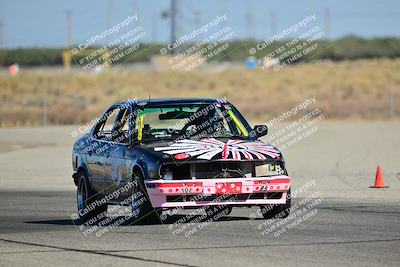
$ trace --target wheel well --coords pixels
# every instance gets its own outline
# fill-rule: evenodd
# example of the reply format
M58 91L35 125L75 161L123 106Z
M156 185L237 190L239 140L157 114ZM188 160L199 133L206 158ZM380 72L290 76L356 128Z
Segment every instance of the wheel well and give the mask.
M132 172L132 180L133 178L133 173L136 172L142 175L143 178L144 176L144 174L142 168L140 168L140 167L136 165L136 166L133 167Z
M84 167L82 166L80 166L77 170L75 174L73 176L73 180L75 185L78 186L78 182L79 182L78 180L80 176L80 174L84 174L86 178L87 177L88 177L87 173Z
M83 174L87 175L86 171L84 167L80 166L77 170L77 173L85 173Z

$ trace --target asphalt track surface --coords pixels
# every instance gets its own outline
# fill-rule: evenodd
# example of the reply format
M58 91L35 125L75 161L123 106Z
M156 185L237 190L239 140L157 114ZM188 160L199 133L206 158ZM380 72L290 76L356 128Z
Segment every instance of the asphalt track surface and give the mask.
M313 181L314 185L301 192L294 198L292 214L302 213L288 220L267 221L259 216L253 217L258 209L234 208L231 215L222 217L219 221L203 224L177 223L191 211L180 212L157 224L141 223L132 224L126 223L111 228L111 223L96 230L111 229L96 238L95 232L85 234L71 217L75 210L75 190L71 177L71 146L73 141L69 135L72 128L0 129L0 266L69 266L73 265L104 266L108 265L121 266L298 266L400 266L400 169L398 163L400 156L400 124L368 123L362 124L322 124L316 133L285 151L290 174L293 178L293 191ZM370 189L377 163L382 165L385 182L390 187L385 189ZM184 235L195 228L199 230L189 235ZM117 211L109 211L111 217Z
M332 266L336 265L375 266L398 266L400 259L400 208L398 203L349 203L323 199L318 206L317 214L276 237L272 234L262 235L258 227L265 221L261 218L250 219L249 214L256 209L236 208L231 215L223 217L220 221L213 222L192 236L174 235L169 226L183 215L176 215L168 219L162 224L151 224L143 223L131 225L127 224L121 225L99 237L84 235L69 217L68 211L75 205L74 193L68 192L6 192L2 192L0 198L2 219L0 223L0 251L1 265L43 265L48 266L81 264L90 265L99 264L103 266L107 264L133 266L264 266L274 265L291 266Z

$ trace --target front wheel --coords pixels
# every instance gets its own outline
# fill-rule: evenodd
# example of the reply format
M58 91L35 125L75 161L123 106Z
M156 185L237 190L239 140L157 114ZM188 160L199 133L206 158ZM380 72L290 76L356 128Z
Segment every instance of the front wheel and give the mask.
M95 201L95 193L92 189L88 180L84 173L80 173L78 178L77 197L77 203L78 217L81 223L90 222L93 224L99 223L102 219L106 217L107 209L107 204L101 204L101 201Z
M160 222L160 217L162 213L162 209L154 209L152 206L146 190L145 188L144 181L143 177L140 172L134 170L133 175L133 186L131 199L131 203L132 217L134 221L143 221L156 222Z
M286 199L286 203L284 204L276 204L264 205L260 206L260 210L262 214L265 219L270 219L285 218L289 216L291 207L291 189L289 188L287 192Z

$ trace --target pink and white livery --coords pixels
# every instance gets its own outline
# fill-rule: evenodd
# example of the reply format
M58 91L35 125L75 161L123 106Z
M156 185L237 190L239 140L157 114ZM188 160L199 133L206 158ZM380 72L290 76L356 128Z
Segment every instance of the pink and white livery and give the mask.
M181 140L169 146L163 147L155 147L154 151L161 151L167 154L172 155L183 153L187 154L198 159L210 160L214 158L218 155L221 155L221 159L246 160L250 160L254 159L265 160L269 157L275 159L279 158L280 153L277 149L270 145L268 145L258 141L251 142L240 140L233 140L229 139L226 143L213 138L207 138L200 141L190 140Z
M208 176L192 176L176 180L163 179L146 181L146 186L152 206L156 208L197 207L205 206L210 207L223 205L222 209L230 212L232 206L258 206L265 207L271 205L269 209L265 208L262 214L274 215L287 216L290 208L290 193L291 181L281 163L281 152L271 145L258 141L253 141L229 139L224 142L215 138L204 138L200 140L183 140L177 141L167 146L154 147L154 151L161 152L175 157L175 164L181 168L185 165L192 169L190 173L195 173L196 167L209 164L210 171ZM255 169L257 164L268 175L260 176L251 172L253 163ZM211 171L217 164L228 168L217 168L220 173ZM227 167L233 166L242 170L242 172L235 172Z

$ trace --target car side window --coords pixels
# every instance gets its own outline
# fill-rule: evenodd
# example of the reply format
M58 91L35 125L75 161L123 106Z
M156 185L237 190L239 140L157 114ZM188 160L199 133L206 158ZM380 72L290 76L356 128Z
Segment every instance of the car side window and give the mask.
M128 137L125 138L124 136L128 136L129 122L129 114L130 116L129 108L125 107L112 107L100 118L99 122L95 127L93 134L95 138L103 140L123 143L127 143L129 139Z
M118 113L118 115L115 119L114 124L112 130L112 141L119 143L128 143L129 141L129 125L130 109L128 108L121 108Z
M112 107L105 113L99 118L99 122L98 123L95 127L93 133L94 137L98 139L109 141L111 141L111 134L115 119L118 113L119 109L118 107Z
M117 117L120 110L121 109L117 108L113 110L109 115L103 126L103 127L102 131L105 132L109 133L110 132L113 130L113 127Z

